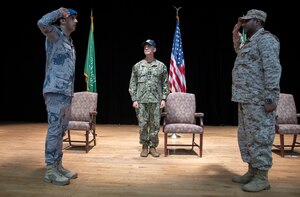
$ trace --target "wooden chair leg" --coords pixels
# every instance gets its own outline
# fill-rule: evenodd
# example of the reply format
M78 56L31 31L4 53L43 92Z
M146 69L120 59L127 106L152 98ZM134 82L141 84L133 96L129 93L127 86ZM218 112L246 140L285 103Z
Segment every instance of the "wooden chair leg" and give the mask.
M203 134L200 134L199 139L200 137L199 144L199 153L200 157L202 157L202 153L203 143Z
M297 134L295 134L293 138L292 146L291 151L294 151L294 149L296 142L297 138Z
M96 146L96 133L94 129L93 132L93 136L94 142L94 146Z
M165 158L168 154L167 145L167 140L168 136L167 135L169 134L165 133L164 134L164 152Z
M281 156L284 157L284 135L282 134L280 134L280 148Z
M192 151L194 147L195 137L195 133L193 133L192 136Z
M85 150L86 148L86 153L88 153L89 145L89 130L87 130L86 133L86 143Z
M72 146L71 141L70 129L69 131L68 129L68 141L70 146Z

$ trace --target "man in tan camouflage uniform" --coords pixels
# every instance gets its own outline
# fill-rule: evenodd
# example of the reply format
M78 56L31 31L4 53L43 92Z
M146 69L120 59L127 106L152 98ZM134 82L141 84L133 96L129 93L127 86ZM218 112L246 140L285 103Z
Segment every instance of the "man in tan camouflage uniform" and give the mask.
M144 49L145 58L137 63L132 67L132 72L129 87L129 92L131 96L136 113L140 129L139 141L142 146L141 157L147 157L149 153L155 157L159 157L159 153L156 151L159 141L158 135L160 126L161 113L161 109L165 107L165 100L169 92L168 77L168 73L166 65L160 61L154 58L154 54L156 51L156 44L154 40L148 39L141 44ZM150 147L150 151L148 153L148 147Z
M248 163L248 170L244 175L233 177L232 181L244 184L242 190L250 192L258 192L266 189L270 189L270 184L268 180L268 172L272 165L272 146L275 135L275 111L279 98L280 88L281 66L279 58L280 47L280 43L277 37L263 29L267 14L260 10L252 9L247 12L246 16L240 17L233 29L233 38L234 48L237 53L237 55L232 72L232 101L238 102L238 142L241 155L243 162ZM245 42L241 42L241 35L239 30L243 26L247 38Z

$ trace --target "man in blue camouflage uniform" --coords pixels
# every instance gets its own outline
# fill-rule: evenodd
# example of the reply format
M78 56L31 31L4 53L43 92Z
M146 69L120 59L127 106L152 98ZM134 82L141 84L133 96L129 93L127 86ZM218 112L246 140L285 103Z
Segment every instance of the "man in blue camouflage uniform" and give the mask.
M131 96L136 113L140 129L139 141L142 146L141 157L147 157L150 152L153 157L159 157L159 153L155 150L159 143L158 133L159 133L161 114L161 109L165 107L165 101L169 92L168 77L168 73L166 65L160 61L154 58L154 54L156 51L156 44L154 40L148 39L141 44L144 49L145 58L137 63L132 67L132 72L129 87L129 92ZM149 153L148 150L148 147L150 147Z
M233 38L234 48L237 53L237 55L232 72L232 101L238 102L238 142L241 155L243 162L248 163L248 170L244 175L233 177L232 181L244 184L242 190L250 192L258 192L266 189L270 189L270 184L268 180L268 172L272 166L272 146L275 135L275 110L279 99L280 89L281 67L279 58L280 48L280 43L277 37L264 29L264 25L266 20L267 15L264 11L253 9L247 12L246 16L240 17L233 30ZM247 38L245 42L241 42L241 37L239 31L240 27L243 27Z
M69 184L70 179L77 178L77 173L65 169L62 165L62 155L63 137L68 125L70 114L70 107L74 90L75 68L76 54L70 34L76 29L77 19L77 13L74 9L60 8L45 15L40 19L38 20L37 24L42 33L46 36L45 46L46 54L46 67L45 78L43 88L43 93L48 115L48 128L45 146L45 153L46 173L44 179L45 182L61 185Z

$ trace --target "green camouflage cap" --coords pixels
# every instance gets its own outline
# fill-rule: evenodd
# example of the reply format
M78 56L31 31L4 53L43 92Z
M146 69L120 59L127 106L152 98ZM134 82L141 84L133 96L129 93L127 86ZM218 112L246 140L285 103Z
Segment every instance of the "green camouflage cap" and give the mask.
M255 9L250 9L252 10L249 10L245 16L241 17L239 17L239 20L246 20L255 18L260 20L264 22L266 21L267 14L263 11Z

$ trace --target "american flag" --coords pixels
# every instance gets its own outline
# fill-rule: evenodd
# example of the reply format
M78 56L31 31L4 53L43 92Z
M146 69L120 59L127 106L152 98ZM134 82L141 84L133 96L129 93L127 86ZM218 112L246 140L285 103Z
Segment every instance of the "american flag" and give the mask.
M185 69L185 65L184 60L182 43L181 36L179 20L179 17L177 17L176 26L175 32L173 40L173 45L172 50L170 63L169 78L169 83L170 91L173 92L186 92L186 88Z

